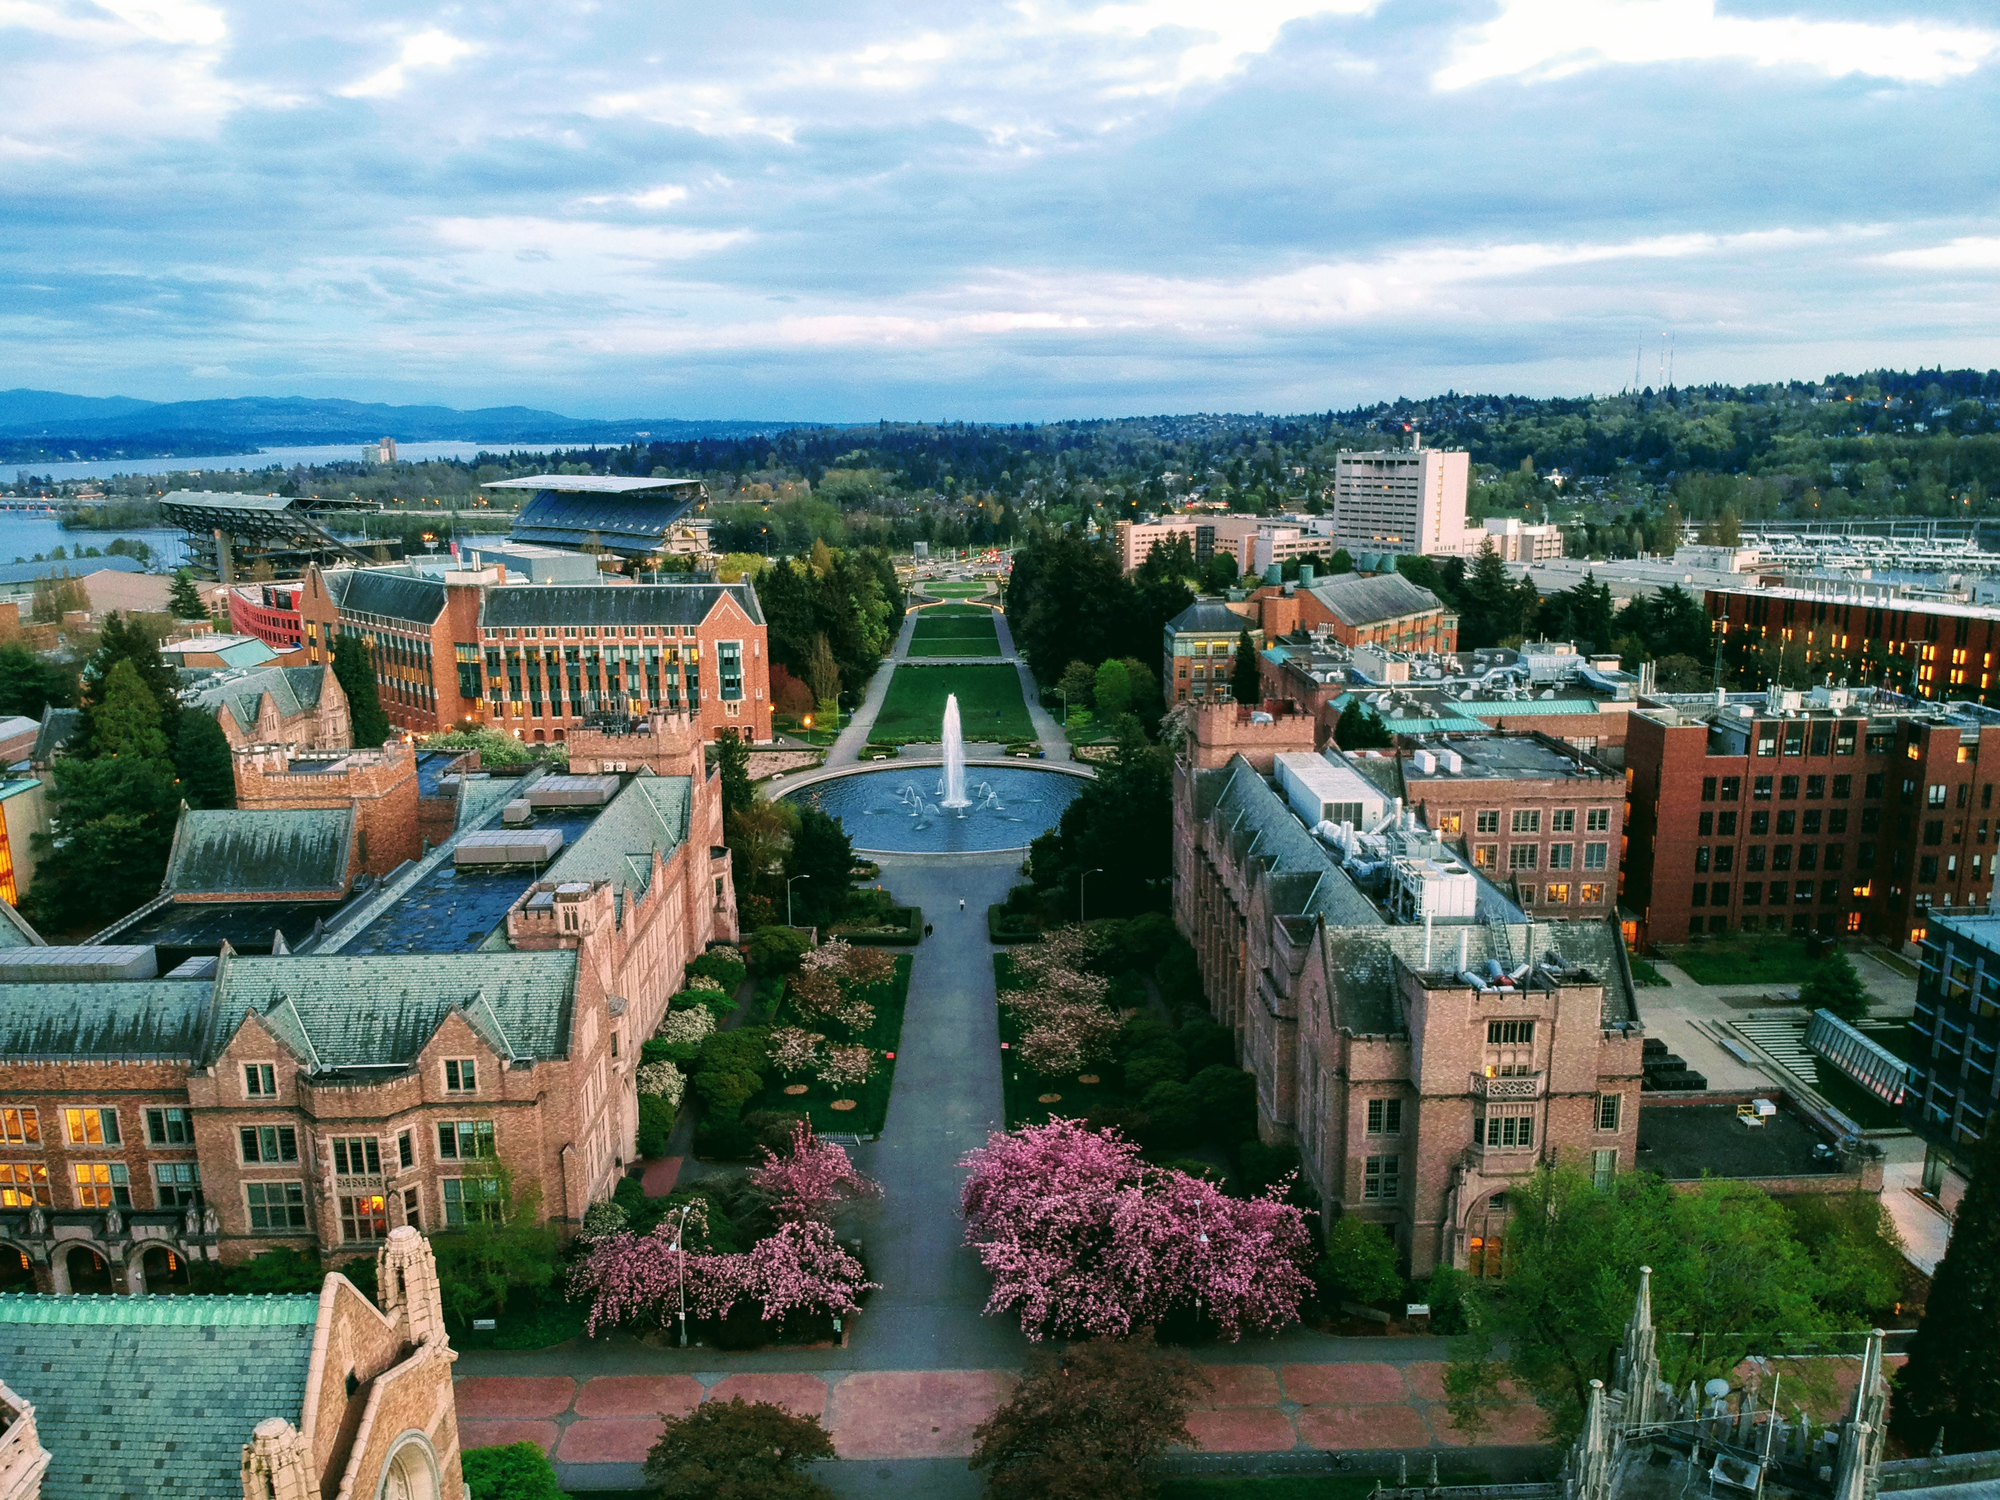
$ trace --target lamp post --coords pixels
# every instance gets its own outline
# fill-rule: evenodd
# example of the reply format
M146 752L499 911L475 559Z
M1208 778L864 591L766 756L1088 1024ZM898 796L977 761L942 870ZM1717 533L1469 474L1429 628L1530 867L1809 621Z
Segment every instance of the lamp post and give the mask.
M1102 868L1095 868L1081 872L1079 882L1079 923L1085 921L1087 882L1088 875L1092 873L1103 873Z
M680 1346L687 1347L687 1336L685 1302L685 1252L682 1246L687 1216L694 1204L688 1202L679 1209L680 1220L676 1228L673 1248L679 1255L677 1263L677 1285L678 1319L680 1326Z
M797 880L810 878L810 874L808 873L788 878L786 882L787 888L787 908L788 926L796 926L793 920L792 889Z

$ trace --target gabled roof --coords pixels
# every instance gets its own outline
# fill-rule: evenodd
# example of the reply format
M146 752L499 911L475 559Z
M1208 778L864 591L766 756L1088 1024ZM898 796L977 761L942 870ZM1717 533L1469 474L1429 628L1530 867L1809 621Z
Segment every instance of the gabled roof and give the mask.
M639 776L632 781L550 867L543 879L557 883L605 880L642 892L650 882L653 850L667 857L687 839L693 794L690 777Z
M1237 613L1218 599L1199 599L1168 622L1167 629L1174 633L1238 633L1245 630L1260 632L1261 628L1256 619Z
M1346 573L1314 584L1310 591L1343 625L1357 627L1442 608L1437 596L1396 573L1385 573L1370 577Z
M424 626L435 623L445 604L445 584L439 579L391 569L337 569L322 575L329 594L343 612L373 615Z
M162 890L177 895L245 895L345 891L355 830L355 810L351 807L323 809L188 810L180 814Z
M0 1295L0 1347L5 1347L7 1384L34 1407L38 1437L53 1457L39 1491L46 1500L153 1500L165 1494L199 1500L241 1500L241 1452L258 1422L273 1416L300 1421L319 1314L320 1296L64 1296Z
M202 1056L202 1039L211 987L203 982L154 980L81 983L0 984L0 1057L57 1060L80 1057L197 1060Z
M574 950L484 953L474 962L459 954L231 956L217 978L217 1032L209 1041L210 1056L219 1054L249 1011L315 1071L412 1063L450 1013L461 1012L500 1055L542 1060L568 1055L576 965Z
M707 583L670 583L619 585L528 585L491 589L485 593L482 627L697 625L705 620L723 596L732 596L755 624L765 623L754 585L746 580L731 584Z

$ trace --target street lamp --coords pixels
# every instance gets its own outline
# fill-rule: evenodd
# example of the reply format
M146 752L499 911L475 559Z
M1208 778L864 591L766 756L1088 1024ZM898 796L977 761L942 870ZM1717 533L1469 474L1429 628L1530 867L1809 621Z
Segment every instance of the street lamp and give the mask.
M789 878L786 882L787 890L787 906L788 926L796 926L793 920L792 887L797 880L810 878L810 872Z
M1081 872L1079 882L1079 922L1084 922L1086 908L1085 901L1088 875L1092 873L1103 873L1102 868L1095 868Z

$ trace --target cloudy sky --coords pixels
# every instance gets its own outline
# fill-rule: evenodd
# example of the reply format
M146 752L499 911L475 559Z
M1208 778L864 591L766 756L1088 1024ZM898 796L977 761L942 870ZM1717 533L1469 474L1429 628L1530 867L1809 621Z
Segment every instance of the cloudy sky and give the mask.
M296 0L1 0L0 384L152 398L300 394L471 405L520 402L598 416L1013 419L1195 410L1299 411L1453 388L1555 394L1654 382L1669 337L1680 381L1804 377L1883 364L2000 365L2000 16L1988 0L851 0L400 5Z

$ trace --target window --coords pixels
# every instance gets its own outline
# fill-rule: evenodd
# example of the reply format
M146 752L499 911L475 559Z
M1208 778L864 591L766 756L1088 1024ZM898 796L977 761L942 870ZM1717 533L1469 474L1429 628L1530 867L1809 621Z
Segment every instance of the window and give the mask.
M1369 1156L1364 1160L1363 1195L1364 1200L1387 1202L1397 1201L1399 1195L1399 1176L1400 1158L1396 1156Z
M1487 1023L1487 1042L1488 1046L1531 1045L1533 1041L1535 1022L1531 1020L1494 1020Z
M193 1144L191 1121L188 1110L175 1108L155 1108L146 1111L149 1144L172 1146Z
M249 1183L245 1188L250 1225L253 1230L302 1230L307 1227L302 1184L297 1182Z
M1534 1119L1530 1113L1496 1113L1489 1111L1483 1122L1476 1122L1475 1129L1481 1138L1475 1142L1489 1148L1510 1149L1531 1149L1534 1143Z
M1600 1131L1615 1132L1620 1127L1621 1096L1616 1094L1603 1094L1598 1096L1596 1128Z
M1509 868L1516 871L1531 870L1537 869L1539 850L1537 845L1511 845L1509 851Z
M1540 829L1540 809L1517 809L1513 812L1511 828L1513 833L1518 834L1538 833Z
M386 1200L382 1194L342 1196L338 1199L343 1241L366 1242L385 1240L388 1232Z
M39 1145L41 1140L38 1113L36 1108L0 1108L0 1144L11 1145Z
M413 1167L415 1163L412 1132L405 1130L397 1136L397 1150L399 1167L406 1169Z
M17 1208L37 1206L52 1207L51 1190L46 1166L39 1163L0 1163L0 1207Z
M1552 870L1566 870L1572 868L1574 845L1566 843L1550 845L1548 867Z
M1579 889L1579 899L1582 904L1587 905L1601 904L1605 898L1605 888L1602 883L1582 883Z
M446 1223L450 1226L461 1227L469 1222L496 1222L500 1216L500 1182L495 1178L473 1178L469 1179L445 1179L442 1184Z
M1544 904L1567 905L1570 898L1570 886L1566 883L1551 883L1544 888L1543 897Z
M76 1145L121 1145L116 1109L112 1108L99 1109L68 1109L64 1111L68 1143Z
M331 1142L336 1175L349 1176L380 1175L379 1141L372 1137L337 1138Z
M72 1168L78 1208L131 1207L127 1166L121 1163L76 1163Z
M1400 1133L1401 1099L1372 1099L1367 1102L1367 1133L1371 1135L1394 1135Z
M270 1098L276 1095L274 1065L267 1063L250 1063L244 1065L244 1091L247 1098Z
M1608 1191L1612 1185L1617 1169L1617 1153L1614 1148L1592 1151L1592 1168L1593 1186L1600 1191Z
M1589 870L1605 870L1608 866L1608 843L1589 843L1584 846L1584 869Z
M444 1062L446 1092L475 1092L477 1087L475 1059L451 1059Z
M1574 809L1554 809L1551 814L1551 831L1555 833L1574 833L1576 814Z
M190 1162L163 1162L152 1165L156 1205L162 1208L172 1208L201 1205L203 1201L198 1164Z
M438 1144L440 1157L452 1160L468 1160L495 1156L493 1123L489 1121L445 1121L438 1124Z
M287 1126L264 1126L260 1127L240 1127L239 1134L242 1161L248 1164L286 1162L295 1162L299 1160L295 1128Z
M1587 809L1586 818L1586 832L1607 832L1609 827L1610 809L1605 807ZM1725 819L1733 819L1734 814L1724 814Z

